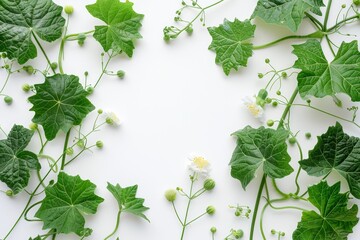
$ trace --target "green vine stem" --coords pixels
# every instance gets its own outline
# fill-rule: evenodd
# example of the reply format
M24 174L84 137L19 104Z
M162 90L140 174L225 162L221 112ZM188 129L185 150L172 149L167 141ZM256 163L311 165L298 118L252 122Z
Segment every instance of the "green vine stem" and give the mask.
M191 181L190 192L187 206L185 215L182 228L181 236L180 240L183 240L186 227L187 227L187 220L190 207L191 202L193 198L192 199L192 194L194 183L195 176L194 178L194 175L191 179Z
M66 157L66 153L65 155L67 149L70 135L71 131L71 130L70 128L66 135L65 140L63 152L61 164L60 170L62 170L60 171L64 170Z
M46 53L41 44L34 33L32 31L32 35L40 49L45 57L47 62L49 66L51 66L51 62L49 58ZM55 75L56 73L54 69L50 67L50 68Z
M253 240L254 238L254 233L257 215L263 189L265 185L266 181L266 174L264 174L261 181L258 192L255 204L253 216L250 231L250 240ZM288 103L285 108L278 125L277 129L283 128L284 126L284 122L288 114L295 99L298 94L298 88L296 88L293 93Z
M120 224L120 221L121 211L122 213L121 208L118 212L117 217L116 224L114 229L112 233L107 236L104 240L108 240L109 239L116 233L118 229Z

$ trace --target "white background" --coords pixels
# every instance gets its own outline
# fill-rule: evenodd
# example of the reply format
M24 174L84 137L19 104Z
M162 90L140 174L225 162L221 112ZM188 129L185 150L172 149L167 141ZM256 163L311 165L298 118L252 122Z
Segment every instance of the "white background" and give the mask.
M241 187L240 182L230 177L228 163L236 143L229 134L250 124L254 127L262 125L242 107L241 99L245 96L252 96L266 84L266 79L259 80L256 73L269 71L263 60L268 57L277 69L290 67L296 59L291 53L291 44L302 41L288 41L265 50L257 51L249 61L248 67L232 73L228 78L224 75L220 66L214 65L215 54L207 49L212 39L206 29L196 22L192 36L181 35L178 39L167 45L162 39L162 30L164 26L172 24L175 11L180 5L180 1L142 1L136 0L135 11L145 14L142 31L143 39L137 41L133 58L117 57L110 65L111 70L123 69L127 72L124 80L106 76L90 99L98 107L116 112L123 124L118 128L106 127L92 137L93 142L101 138L105 144L104 149L85 154L65 170L70 174L79 175L84 179L90 179L98 186L96 193L106 199L95 216L88 216L86 226L95 229L90 239L102 239L112 231L115 223L117 204L106 189L107 181L124 186L139 184L138 196L146 199L145 204L151 208L146 214L151 219L151 224L124 213L118 234L120 239L133 240L141 239L154 240L179 239L181 229L170 205L162 196L165 190L179 186L188 189L189 183L186 165L187 157L192 153L203 154L212 164L211 176L218 183L214 191L203 196L192 205L191 216L196 216L204 211L207 205L216 205L217 213L211 217L205 217L188 227L185 239L212 239L209 230L212 225L219 229L215 239L223 239L232 227L244 229L246 240L249 235L250 220L236 218L233 211L228 208L228 204L254 205L261 174L248 187L246 193ZM28 126L33 116L28 110L31 106L26 100L29 95L20 91L23 83L35 84L43 81L40 75L30 77L23 73L13 75L5 92L15 98L11 107L0 102L0 124L8 132L14 123ZM81 48L74 41L66 44L64 72L83 76L83 71L89 71L90 81L94 83L101 70L100 59L101 47L91 36ZM292 112L292 127L294 132L300 131L298 140L303 144L305 156L317 139L305 140L304 133L309 131L315 136L325 132L337 120L304 108L294 108ZM228 0L207 12L207 26L220 25L225 17L232 21L235 17L241 20L248 19L255 6L255 1L243 1ZM301 216L299 211L269 211L265 213L264 226L268 239L277 239L269 233L272 228L286 232L284 239L289 239ZM0 237L4 236L22 210L28 198L24 192L13 198L0 194ZM57 1L61 5L72 4L76 9L70 20L69 34L91 30L102 23L89 15L84 6L94 1ZM255 20L257 26L255 44L259 45L291 33L287 30ZM41 233L41 224L22 220L9 239L23 240ZM313 101L316 106L333 111L346 118L352 117L345 109L351 105L347 96L339 95L344 102L344 110L336 107L330 98ZM57 140L45 152L56 156L61 152L64 135L60 133ZM296 84L297 80L293 77L284 82L282 92L289 97ZM279 181L280 187L288 191L294 191L294 174L284 180ZM276 109L269 106L266 110L266 119L278 119L282 111L281 106ZM44 44L52 60L57 59L59 41L52 44ZM302 190L320 179L306 177L301 173ZM335 1L330 21L332 25L340 5L352 1ZM358 136L360 131L351 125L342 123L347 133ZM40 68L44 67L44 59L40 51L36 60L29 63ZM297 168L298 154L295 147L288 147L293 157L292 164ZM306 19L299 33L311 33L313 29ZM180 212L184 214L185 200L180 198L176 202ZM360 34L358 22L345 31ZM349 238L355 240L360 233L360 224ZM57 237L57 239L79 239L74 235ZM89 127L95 116L94 112L86 119ZM333 184L340 176L330 175L329 180ZM38 152L38 145L35 141L29 148ZM257 224L255 239L262 239ZM34 176L28 189L32 189L37 180ZM0 183L0 189L5 190L6 186ZM346 185L342 185L342 190L346 191ZM360 203L352 199L350 203ZM327 54L329 48L324 44Z

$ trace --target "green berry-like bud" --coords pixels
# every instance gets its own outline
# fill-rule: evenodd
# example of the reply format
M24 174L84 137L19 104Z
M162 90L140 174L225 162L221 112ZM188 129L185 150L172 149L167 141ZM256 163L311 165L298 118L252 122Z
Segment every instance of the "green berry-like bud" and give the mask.
M287 77L287 73L286 72L282 72L281 75L284 79L285 78Z
M281 236L285 237L283 236L285 236L285 232L281 232L280 235Z
M83 139L79 139L81 140L77 140L79 141L76 143L78 147L83 148L84 148L85 144L85 143Z
M233 232L233 236L237 239L238 239L242 238L244 234L243 230L239 229Z
M4 98L4 102L9 105L13 102L13 98L9 96L5 96Z
M310 132L306 132L308 133L305 133L305 137L308 139L312 138L311 137L311 133Z
M28 84L24 84L22 87L22 90L25 92L29 92L31 88L32 87Z
M279 89L276 93L277 95L281 95L281 91Z
M67 148L65 152L66 152L67 155L72 155L74 152L73 148Z
M94 88L90 86L88 87L87 87L86 91L90 94L92 94L94 92Z
M275 235L276 234L276 230L274 229L272 229L271 232L272 235Z
M272 104L273 108L274 107L278 106L278 102L277 101L273 101Z
M52 185L54 185L55 181L54 180L50 180L49 183L50 187Z
M13 196L13 191L12 190L8 190L4 192L6 193L5 194L10 197Z
M117 72L117 76L121 79L123 79L125 76L125 71L121 70L118 70Z
M190 26L186 28L186 31L190 36L193 32L193 28Z
M212 179L206 179L204 182L204 186L203 186L205 190L209 191L213 189L214 189L214 188L216 184L214 180Z
M170 36L168 34L164 34L164 38L163 36L164 41L166 41L166 42L170 41Z
M267 122L267 126L272 127L274 125L274 121L272 120L268 120Z
M103 147L103 142L99 140L99 141L96 142L96 147L100 149L104 148Z
M97 113L98 111L98 114L102 114L103 112L103 110L102 109L98 109Z
M172 189L170 189L166 191L165 194L165 198L170 202L174 202L176 200L177 194L176 190Z
M265 61L265 63L268 63L266 64L270 63L270 59L266 58Z
M290 137L292 138L288 138L290 139L288 140L291 145L294 145L296 142L296 138L294 137Z
M28 65L27 66L23 66L23 70L25 71L29 74L33 74L35 70L34 69L32 66Z
M265 76L261 73L258 73L258 78L261 79Z
M183 0L181 4L184 6L186 5L186 4Z
M1 57L5 59L6 57L7 59L7 54L6 53L2 53L1 56Z
M4 66L5 69L9 69L11 67L7 64L5 65Z
M235 212L235 216L238 217L241 215L241 211L240 210L236 210Z
M269 98L264 99L267 101L265 102L269 104L273 101L271 100L273 99Z
M66 5L68 6L65 6L64 11L66 14L71 15L74 11L74 7L70 5Z
M214 214L216 210L214 206L208 206L206 209L206 213L210 215L213 215Z
M39 126L35 123L31 123L29 126L30 130L31 130L35 131L38 127Z
M353 0L353 3L358 6L360 5L360 0Z
M309 105L311 103L311 99L307 99L306 101Z
M210 230L211 233L216 233L217 230L216 227L211 227Z
M57 69L58 65L57 62L53 62L52 64L51 62L51 67L53 70Z
M346 4L342 4L341 6L342 8L346 8Z
M84 74L86 78L89 74L88 71L85 71Z

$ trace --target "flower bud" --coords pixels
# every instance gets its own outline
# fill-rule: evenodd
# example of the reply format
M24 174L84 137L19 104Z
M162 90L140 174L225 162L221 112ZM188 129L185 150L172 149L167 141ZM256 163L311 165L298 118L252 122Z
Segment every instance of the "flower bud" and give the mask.
M353 0L353 3L357 6L359 6L360 4L360 0Z
M24 84L22 87L22 90L25 92L29 92L31 88L32 87L28 84Z
M204 182L204 186L203 186L205 190L209 191L213 189L214 189L214 188L216 184L214 180L212 179L206 179Z
M186 28L186 31L190 36L193 32L193 28L190 26Z
M265 61L265 63L268 63L266 64L270 63L270 59L266 58Z
M234 233L232 233L235 238L238 239L242 238L244 234L243 230L239 229L235 231L232 232Z
M305 137L308 139L312 138L311 137L311 133L310 132L306 132L308 133L305 133Z
M86 91L90 94L92 94L94 92L94 88L90 86L88 87L87 87Z
M7 59L7 54L5 53L1 53L1 57L5 59L6 57Z
M121 79L123 79L125 76L125 72L122 70L118 70L117 72L117 76Z
M215 233L217 231L216 227L211 227L210 230L211 233Z
M216 210L214 206L208 206L206 209L206 213L210 215L213 215L214 214Z
M4 192L6 193L5 194L10 197L13 196L13 191L12 190L8 190Z
M284 79L285 78L287 77L287 73L286 72L282 72L281 75Z
M65 6L64 11L66 14L71 15L74 11L74 7L70 5L66 5L68 6Z
M56 62L53 62L53 64L52 62L50 66L51 68L52 69L54 70L57 69L58 65Z
M274 107L278 106L278 102L277 101L273 101L272 104L273 108Z
M66 152L66 155L72 155L74 152L73 148L67 148L65 152Z
M176 200L177 194L176 190L172 189L170 189L166 191L165 194L165 198L170 202L174 202Z
M268 120L267 122L267 126L272 127L274 125L274 121L272 120Z
M13 98L9 96L5 96L4 98L4 102L9 105L13 102Z
M264 77L265 76L261 73L258 73L258 78L260 79Z
M103 110L102 109L98 109L97 113L98 111L98 114L102 114L103 112Z
M35 71L33 67L29 65L25 66L23 66L23 70L27 72L29 74L33 74Z
M35 123L31 123L29 126L30 130L31 130L35 131L38 127L39 126Z
M99 141L96 142L96 147L100 149L104 148L103 147L103 142L99 140Z
M294 137L290 137L292 138L288 138L290 139L288 140L291 145L294 145L296 142L296 138Z
M78 147L83 148L84 148L85 144L85 143L83 139L79 139L81 140L77 140L79 141L76 143Z

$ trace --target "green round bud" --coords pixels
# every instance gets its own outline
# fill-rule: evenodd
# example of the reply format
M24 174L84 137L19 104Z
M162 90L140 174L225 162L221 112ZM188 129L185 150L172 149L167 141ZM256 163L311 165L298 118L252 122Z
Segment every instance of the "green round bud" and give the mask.
M65 152L66 152L66 155L72 155L74 152L73 148L67 148Z
M66 5L68 6L65 6L64 11L66 14L71 15L74 11L74 7L70 5Z
M103 110L102 109L98 109L97 113L98 111L98 114L102 114L103 112Z
M346 4L342 4L341 6L342 8L346 8Z
M266 98L266 103L270 104L272 101L272 99L270 98Z
M94 92L94 88L90 86L88 87L87 87L86 91L90 94L92 94Z
M58 65L57 62L53 62L53 64L52 62L50 66L52 67L50 68L54 70L57 69Z
M168 34L164 34L164 38L163 36L164 41L169 42L170 40L170 36Z
M181 4L184 6L186 5L186 4L183 0Z
M33 67L29 65L25 66L23 66L23 70L27 72L29 74L33 74L35 71Z
M284 79L285 78L287 77L287 73L286 72L282 72L281 75Z
M274 107L278 106L278 102L277 101L273 101L272 104L273 108Z
M9 69L11 67L7 64L5 65L4 66L5 69Z
M214 214L216 210L214 206L208 206L206 209L206 213L210 215L213 215Z
M50 180L49 183L50 187L52 185L54 185L55 181L54 180Z
M186 31L190 36L193 32L193 28L190 26L186 28Z
M236 210L235 212L235 216L238 217L241 215L241 211L240 210Z
M28 84L24 84L22 87L22 90L25 92L29 92L31 88L32 87Z
M7 53L1 53L1 57L5 59L6 57L7 59Z
M274 235L276 234L276 230L275 229L271 229L271 234Z
M178 191L182 191L184 190L180 187L176 187L176 190Z
M239 229L233 232L233 236L237 239L238 239L242 238L244 234L243 230Z
M117 72L117 76L121 79L123 79L125 76L125 72L122 70L118 70Z
M204 185L203 186L205 190L209 191L215 188L216 183L215 182L213 179L207 179L204 181Z
M281 95L281 91L279 89L276 93L277 95Z
M261 73L258 73L258 78L260 79L264 77L265 76Z
M77 140L79 141L76 143L78 147L83 148L84 148L85 144L85 143L83 139L79 139L81 140Z
M6 189L5 194L10 197L14 195L12 190L7 190Z
M360 0L353 0L353 4L357 5L358 7L360 4Z
M30 130L31 130L35 131L38 127L39 126L35 123L31 123L29 126Z
M280 235L280 236L284 237L285 236L285 232L281 232Z
M80 34L77 36L77 40L81 41L85 41L86 39L86 35L84 34Z
M311 99L307 99L306 101L309 105L311 103Z
M100 149L104 148L103 147L103 142L99 140L99 141L96 142L96 147Z
M211 233L216 233L217 230L216 227L211 227L210 230Z
M294 137L290 137L292 138L288 138L290 139L288 140L291 145L294 145L296 142L296 138Z
M268 120L267 122L267 126L272 127L274 125L274 121L272 120Z
M13 102L13 98L9 96L5 96L4 98L4 102L9 105Z
M265 63L268 63L266 64L270 63L270 59L266 58L265 61Z
M312 138L311 137L311 133L310 132L306 132L308 133L305 133L305 137L308 139Z
M174 202L176 200L177 194L176 190L172 189L170 189L166 191L165 194L165 198L170 202Z
M89 74L88 71L85 71L84 74L86 78Z

